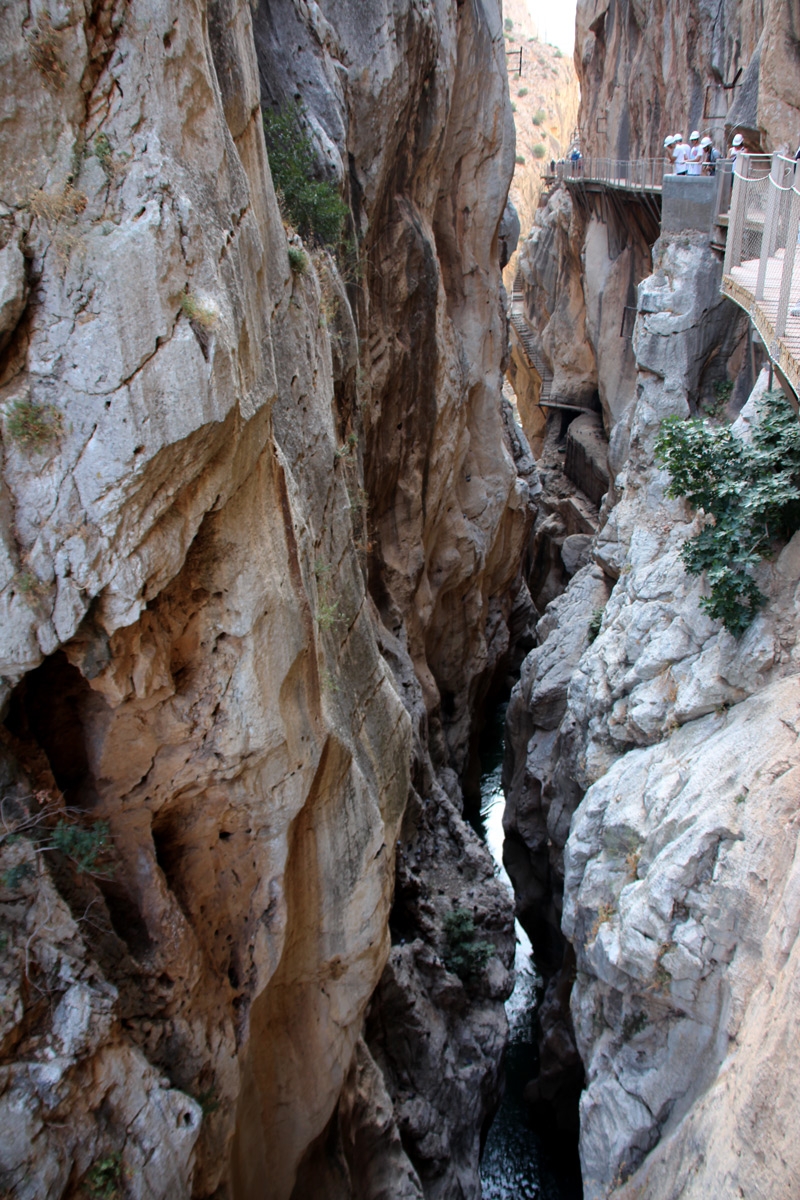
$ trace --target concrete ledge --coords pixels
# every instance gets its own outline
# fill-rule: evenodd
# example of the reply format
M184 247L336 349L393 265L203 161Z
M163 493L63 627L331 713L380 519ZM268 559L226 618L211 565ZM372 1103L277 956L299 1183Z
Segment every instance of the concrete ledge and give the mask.
M663 178L661 233L679 233L683 231L698 231L710 234L714 220L719 180L714 176L686 176L668 175Z

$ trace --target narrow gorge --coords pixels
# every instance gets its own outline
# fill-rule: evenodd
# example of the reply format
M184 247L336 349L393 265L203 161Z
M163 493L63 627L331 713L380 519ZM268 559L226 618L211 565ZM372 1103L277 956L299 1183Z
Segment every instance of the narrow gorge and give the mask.
M506 58L513 21L494 0L11 0L0 7L0 918L0 1196L22 1200L470 1200L556 1196L544 1176L483 1186L480 1160L501 1102L519 921L530 939L542 986L524 1024L538 1044L523 1094L521 1132L581 1173L585 1199L790 1198L800 1186L792 1091L798 1056L800 592L800 446L794 393L741 308L721 294L726 230L715 180L699 180L691 204L675 179L648 191L591 186L590 161L660 160L667 131L708 127L722 148L742 129L750 152L794 154L800 134L800 9L779 0L579 0L575 27L582 171L549 171L531 228L507 199L518 157ZM689 572L683 546L716 522L674 486L669 447L700 417L768 468L755 480L772 523L745 563L752 607L733 632L713 609L714 570ZM513 896L481 836L480 782L485 735L505 701L503 855ZM548 153L573 134L570 69L542 47L536 62L566 90L549 115Z

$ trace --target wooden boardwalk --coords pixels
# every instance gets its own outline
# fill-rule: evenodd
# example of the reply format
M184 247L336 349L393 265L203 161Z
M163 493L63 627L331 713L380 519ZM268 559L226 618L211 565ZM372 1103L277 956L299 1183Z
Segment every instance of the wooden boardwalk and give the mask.
M773 257L767 259L763 299L755 300L759 263L759 259L746 260L739 265L731 267L729 273L723 277L722 292L748 312L772 359L786 377L796 394L800 394L800 316L793 315L790 306L784 336L776 337L776 323L783 272L784 249L778 249ZM800 255L794 263L790 297L800 298Z
M721 291L747 312L781 378L797 397L800 393L800 213L800 189L795 161L775 153L771 158L769 174L765 176L756 156L744 155L737 161Z

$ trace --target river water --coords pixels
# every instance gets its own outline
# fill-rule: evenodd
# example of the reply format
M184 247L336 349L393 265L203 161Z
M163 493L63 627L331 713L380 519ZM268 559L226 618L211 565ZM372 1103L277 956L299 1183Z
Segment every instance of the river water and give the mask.
M516 921L515 988L506 1005L510 1034L505 1063L506 1086L504 1096L488 1134L481 1162L481 1177L484 1200L581 1200L582 1190L576 1155L554 1155L548 1151L549 1137L531 1126L523 1094L524 1085L536 1074L538 1057L534 1031L535 1011L541 997L542 981L532 956L530 942L520 923ZM493 857L497 875L514 894L502 862L504 797L501 782L505 705L498 712L490 735L482 746L480 831Z

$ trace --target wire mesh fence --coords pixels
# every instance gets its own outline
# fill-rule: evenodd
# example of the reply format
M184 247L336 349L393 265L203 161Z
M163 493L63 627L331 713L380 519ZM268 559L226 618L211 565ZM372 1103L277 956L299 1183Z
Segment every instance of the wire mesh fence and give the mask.
M743 155L736 165L723 274L745 295L751 294L753 308L759 305L776 339L785 337L789 318L800 319L800 311L794 312L800 301L800 257L797 253L798 228L800 224L800 163L777 154L770 156Z

